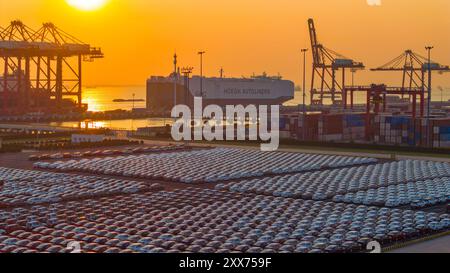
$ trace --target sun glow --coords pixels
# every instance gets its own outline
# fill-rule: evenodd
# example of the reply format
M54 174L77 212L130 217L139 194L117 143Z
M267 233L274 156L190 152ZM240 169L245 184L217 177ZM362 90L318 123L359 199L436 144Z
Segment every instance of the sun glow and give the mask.
M87 11L92 11L97 10L104 6L106 4L107 0L66 0L69 5L80 10Z

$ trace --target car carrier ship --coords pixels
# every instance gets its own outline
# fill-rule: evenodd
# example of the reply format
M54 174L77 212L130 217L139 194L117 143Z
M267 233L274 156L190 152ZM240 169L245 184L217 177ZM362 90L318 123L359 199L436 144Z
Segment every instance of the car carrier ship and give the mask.
M280 105L294 98L294 83L288 80L284 80L279 76L272 77L265 75L248 78L224 78L220 77L214 78L203 78L196 76L188 79L179 75L173 74L167 77L162 77L154 76L147 80L147 108L151 110L169 110L173 108L174 103L192 106L194 97L203 97L203 107L213 104L218 105L223 107L227 105ZM176 81L176 100L174 100L175 83Z

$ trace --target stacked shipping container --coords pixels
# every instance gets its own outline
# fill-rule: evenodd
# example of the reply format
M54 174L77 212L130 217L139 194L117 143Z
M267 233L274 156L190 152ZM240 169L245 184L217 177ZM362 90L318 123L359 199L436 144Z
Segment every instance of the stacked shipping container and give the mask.
M380 115L375 117L374 134L374 142L382 144L405 145L413 146L418 145L422 143L420 132L421 120L417 118L415 123L411 117L401 116L390 116Z
M365 133L366 115L364 114L347 114L349 115L344 115L344 125L343 123L344 140L355 141L360 141L365 139Z
M432 136L433 144L434 147L450 147L450 119L435 119L431 121L433 128Z
M318 126L319 140L328 142L329 141L333 142L338 141L342 141L343 139L343 116L339 114L331 114L327 115L322 115L320 119L319 118Z
M295 138L295 132L297 132L299 121L300 116L297 114L285 114L280 117L280 138L283 139L288 139Z
M377 143L384 144L408 146L426 146L429 138L433 148L450 148L450 118L438 119L430 119L430 138L427 137L427 120L424 118L418 118L414 120L410 117L406 116L376 116L374 141Z
M280 137L283 139L293 139L309 141L355 141L364 140L365 134L365 120L366 116L363 114L308 114L305 116L301 113L297 113L295 114L290 114L282 115L280 122Z
M305 116L301 113L283 114L280 121L280 137L283 139L292 139L308 141L341 142L351 142L366 141L366 114L364 113L315 114L308 114ZM373 128L369 131L375 144L410 146L425 146L428 140L426 136L427 128L426 118L418 118L415 120L408 116L382 115L369 117ZM438 119L434 118L430 120L430 139L434 148L450 148L450 118L444 118Z
M280 121L280 138L284 139L309 140L318 140L318 122L321 115L319 114L308 114L305 116L301 113L294 113L290 114L285 114L281 116Z
M346 142L361 141L365 140L365 133L366 115L361 113L350 113L348 114L333 114L323 115L319 121L319 133L322 141L342 141Z

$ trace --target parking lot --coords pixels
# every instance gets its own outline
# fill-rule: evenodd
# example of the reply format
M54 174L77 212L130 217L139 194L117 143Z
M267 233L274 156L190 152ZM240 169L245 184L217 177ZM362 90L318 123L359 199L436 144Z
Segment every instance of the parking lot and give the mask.
M84 151L74 151L75 156L65 158L63 154L56 157L29 160L30 155L40 155L35 153L4 154L0 156L0 223L0 252L70 252L66 246L71 242L79 242L84 252L136 252L151 253L164 252L287 253L358 252L365 251L368 242L375 240L386 246L441 233L450 230L450 217L445 211L449 196L450 164L419 160L388 161L364 157L285 152L265 153L253 150L224 148L159 150L155 148L136 152L115 153L111 151L82 157ZM435 251L445 252L445 245L437 240ZM429 249L434 248L431 240Z

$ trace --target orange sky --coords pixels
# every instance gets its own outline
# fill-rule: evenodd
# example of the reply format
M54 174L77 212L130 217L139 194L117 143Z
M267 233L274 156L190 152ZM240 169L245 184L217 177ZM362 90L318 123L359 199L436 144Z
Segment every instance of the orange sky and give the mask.
M172 57L174 50L178 53L181 66L188 65L198 67L197 50L206 50L205 61L205 74L209 76L218 75L220 67L224 67L226 76L238 76L266 71L270 74L279 74L298 83L300 79L300 48L310 45L306 21L310 17L315 18L320 41L328 47L349 57L362 61L369 67L381 65L409 48L425 56L424 45L430 44L434 45L433 59L450 65L450 0L382 0L381 7L370 7L365 0L229 0L225 1L197 0L110 0L108 5L97 11L83 12L68 6L64 0L0 0L0 26L6 26L12 19L20 19L29 26L36 29L45 21L52 21L61 28L86 42L103 48L107 58L85 65L85 83L91 85L116 84L120 85L135 84L144 85L147 77L151 75L167 75L172 68ZM393 77L383 73L362 72L357 75L357 83L381 82L399 83L400 76ZM450 86L450 72L446 75L435 75L436 85Z

